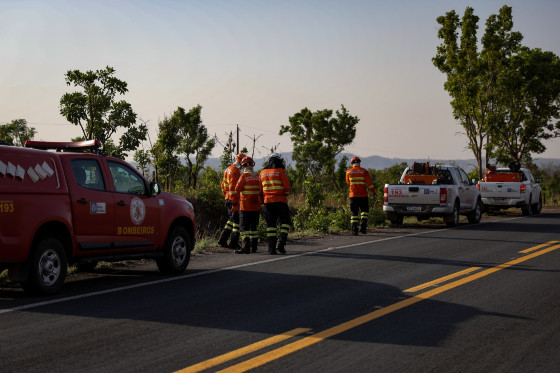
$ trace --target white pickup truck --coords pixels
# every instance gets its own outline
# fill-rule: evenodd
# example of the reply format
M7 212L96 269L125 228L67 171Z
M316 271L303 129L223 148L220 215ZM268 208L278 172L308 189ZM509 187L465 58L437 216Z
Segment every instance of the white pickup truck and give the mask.
M383 210L386 218L396 225L402 224L404 216L416 216L419 221L433 217L443 217L444 222L449 226L457 226L460 214L466 215L469 223L475 224L479 223L482 215L482 204L479 192L474 182L469 179L465 171L458 167L442 165L431 166L427 163L416 163L411 167L406 168L398 184L386 184L384 188L384 201Z
M540 183L541 179L535 179L532 174L528 169L490 168L486 171L484 179L477 183L485 210L500 209L507 209L513 207L521 208L522 214L524 215L539 214L542 208L542 200Z

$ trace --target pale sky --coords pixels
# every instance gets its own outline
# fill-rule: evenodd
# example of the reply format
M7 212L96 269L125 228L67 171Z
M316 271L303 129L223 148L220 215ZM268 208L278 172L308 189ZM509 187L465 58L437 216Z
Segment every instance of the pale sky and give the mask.
M462 16L466 7L471 6L480 18L478 38L482 36L487 18L506 4L513 7L514 30L523 33L523 45L560 54L560 2L556 0L508 1L483 0L463 1L427 0L343 0L260 0L159 0L155 1L141 0L54 0L50 1L0 0L0 125L22 117L37 130L36 140L67 141L82 134L79 128L68 123L58 112L61 95L76 89L66 86L64 75L69 70L97 70L110 66L116 69L116 77L127 82L129 93L117 98L128 101L140 118L148 123L153 142L157 135L157 123L181 106L187 110L201 104L203 124L222 141L239 125L241 146L252 147L252 138L258 138L256 156L265 156L273 145L281 153L293 150L289 134L278 136L279 126L288 124L288 118L306 107L313 111L346 107L351 114L360 118L356 140L344 150L362 157L376 155L393 158L446 159L469 159L474 157L467 147L462 127L452 118L449 96L443 88L445 77L431 62L438 44L436 18L453 9ZM560 158L560 138L545 143L548 151L534 158ZM212 156L219 156L222 149L216 149Z

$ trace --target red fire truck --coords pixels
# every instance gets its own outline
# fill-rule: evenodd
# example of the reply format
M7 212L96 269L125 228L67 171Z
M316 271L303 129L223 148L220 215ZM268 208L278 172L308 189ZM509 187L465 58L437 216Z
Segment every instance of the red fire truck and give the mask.
M186 269L195 243L196 221L192 206L184 197L160 191L158 182L149 182L133 167L124 161L101 154L99 140L79 142L44 142L28 141L25 148L0 145L0 270L9 269L10 280L21 284L26 291L37 294L52 294L59 291L66 277L68 263L84 267L94 267L98 261L113 261L146 258L154 258L161 273L178 275Z

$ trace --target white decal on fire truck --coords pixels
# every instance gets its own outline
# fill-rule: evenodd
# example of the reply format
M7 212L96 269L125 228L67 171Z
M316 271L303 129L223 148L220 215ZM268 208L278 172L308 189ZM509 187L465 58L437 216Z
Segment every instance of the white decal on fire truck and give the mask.
M31 179L35 183L41 179L41 180L52 176L54 173L53 169L45 161L42 165L36 164L35 167L30 166L27 171L19 164L15 165L10 162L7 164L0 160L0 174L4 176L8 175L21 180L22 182L25 178L26 173Z
M13 177L17 176L16 175L16 169L15 165L14 165L10 162L8 162L7 173L9 175Z
M90 214L106 214L106 203L104 202L94 202L90 203Z
M47 174L39 164L37 164L34 169L34 170L41 179L45 179L47 176Z
M136 225L140 225L144 220L146 211L144 203L140 198L136 197L135 197L131 199L130 215L131 219L134 224Z
M16 173L16 177L17 177L23 181L25 176L25 169L18 164L17 166Z
M48 165L46 161L45 160L41 166L42 169L47 173L49 177L53 175L54 174L54 170Z
M28 168L27 173L34 183L38 181L41 178L39 174L37 174L33 168L29 167L29 170Z

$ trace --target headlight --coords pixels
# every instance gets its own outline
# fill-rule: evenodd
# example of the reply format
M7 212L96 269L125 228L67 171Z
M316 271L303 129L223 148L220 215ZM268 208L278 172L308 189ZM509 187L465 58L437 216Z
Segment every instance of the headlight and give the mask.
M194 213L194 209L192 203L191 203L187 200L185 198L186 205L187 203L187 208L193 213Z

